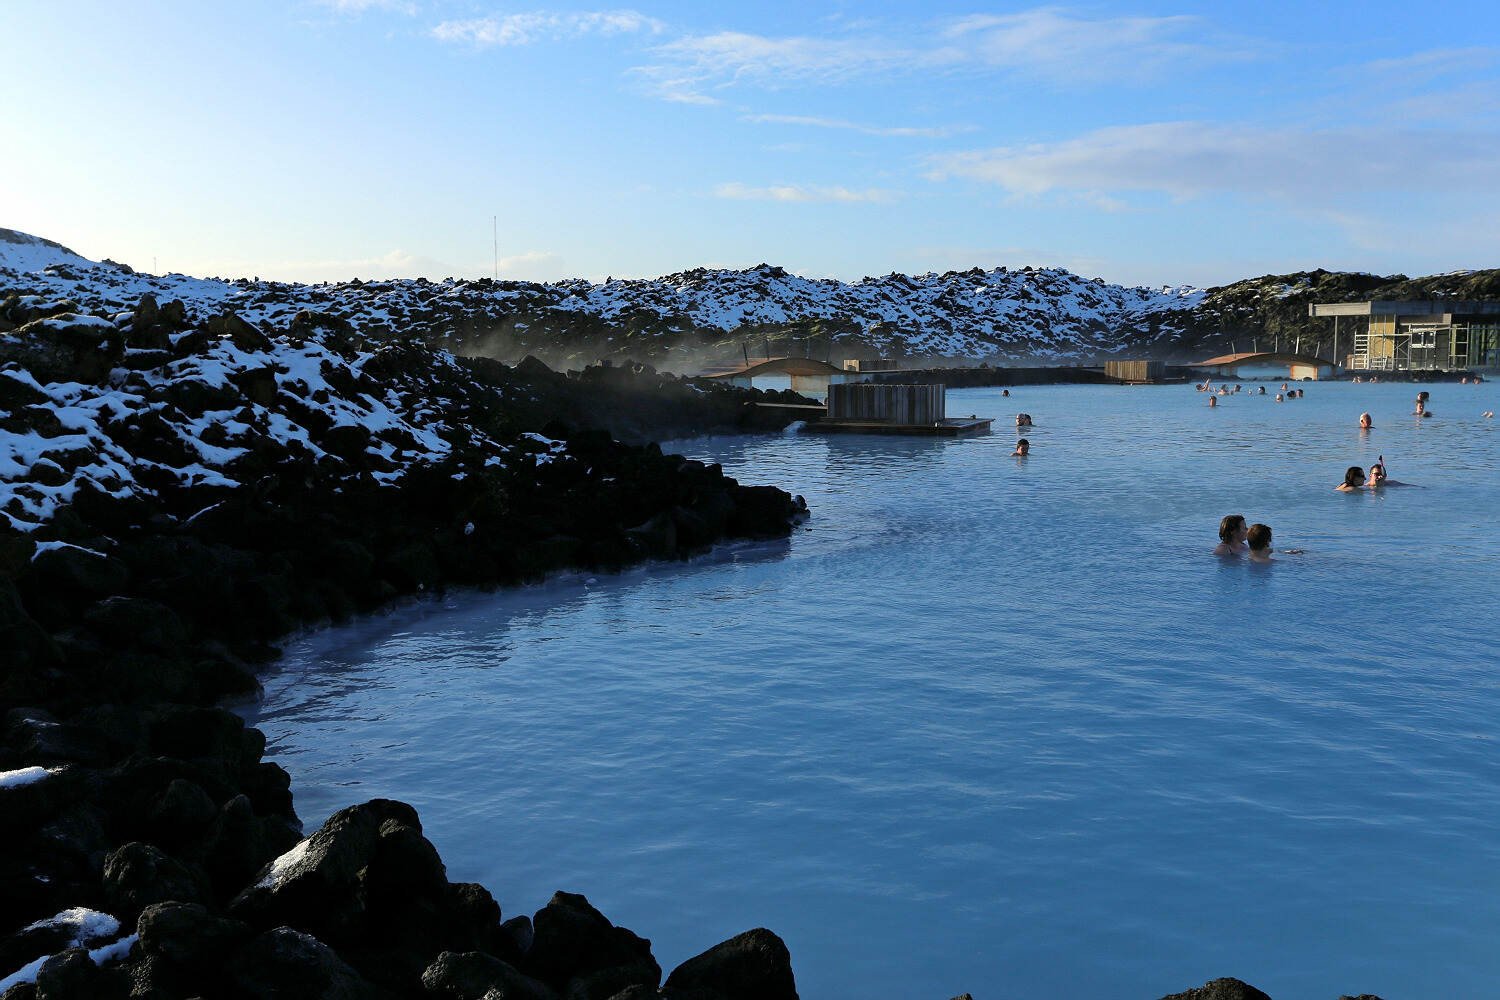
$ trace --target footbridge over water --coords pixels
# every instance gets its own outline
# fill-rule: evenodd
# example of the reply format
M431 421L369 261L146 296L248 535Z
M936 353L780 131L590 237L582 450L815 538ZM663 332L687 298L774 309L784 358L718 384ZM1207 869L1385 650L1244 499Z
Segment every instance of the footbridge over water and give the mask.
M734 385L748 388L753 386L753 379L762 376L789 376L792 391L824 394L830 384L870 381L870 372L847 371L827 362L809 358L780 358L748 358L743 361L706 368L694 376L729 382Z
M1242 377L1274 377L1300 380L1306 378L1317 380L1332 377L1335 373L1334 362L1316 357L1287 352L1241 352L1208 359L1188 366L1207 375ZM1286 374L1279 374L1284 365Z

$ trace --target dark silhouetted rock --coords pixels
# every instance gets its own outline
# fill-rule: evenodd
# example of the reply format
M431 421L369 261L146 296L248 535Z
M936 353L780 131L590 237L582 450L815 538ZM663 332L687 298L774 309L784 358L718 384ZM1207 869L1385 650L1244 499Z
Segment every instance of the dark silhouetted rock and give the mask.
M130 583L130 571L120 561L96 552L72 546L65 546L38 552L32 563L32 571L43 581L89 596L105 597L123 592Z
M266 932L233 955L225 967L231 996L244 1000L390 1000L392 995L363 979L329 947L311 936L288 927L281 927Z
M547 982L561 993L567 991L572 980L608 970L626 969L625 978L605 998L633 983L645 983L654 987L660 983L661 971L650 951L650 942L623 928L615 927L581 895L557 891L545 907L533 917L534 938L526 956L525 971Z
M137 923L140 947L144 954L157 957L173 966L180 974L180 978L200 986L212 978L231 954L247 944L256 936L244 923L214 916L202 905L168 902L150 905L142 913Z
M678 966L668 977L665 985L669 988L688 990L703 988L715 990L730 1000L798 1000L788 949L777 935L765 928L756 928L723 942Z
M148 820L153 842L172 850L199 838L219 815L219 809L200 785L185 779L174 779L152 807Z
M36 973L36 1000L93 1000L96 995L95 985L100 977L99 969L89 956L87 949L80 947L72 947L47 959Z
M1162 1000L1271 1000L1268 995L1238 979L1225 977L1213 980L1200 987L1162 998Z
M239 794L226 802L212 823L200 849L203 864L219 897L228 898L243 889L265 866L291 849L303 838L282 816L257 816L249 796Z
M173 650L181 646L189 636L189 629L172 609L158 602L140 598L110 597L93 605L84 615L85 624L100 637L119 647L137 646L151 650Z
M440 1000L557 1000L557 993L547 984L524 975L508 964L492 956L477 952L460 953L449 951L441 954L422 974L421 981L425 996Z
M145 908L153 904L170 901L185 902L210 902L204 880L185 865L149 844L131 842L110 853L104 861L103 884L111 903L111 913L127 924L134 921Z
M337 943L362 939L366 930L364 889L360 875L376 858L381 824L391 818L420 831L416 811L406 804L387 800L376 800L335 812L318 831L265 866L257 875L255 883L230 902L229 915L257 927L290 926Z

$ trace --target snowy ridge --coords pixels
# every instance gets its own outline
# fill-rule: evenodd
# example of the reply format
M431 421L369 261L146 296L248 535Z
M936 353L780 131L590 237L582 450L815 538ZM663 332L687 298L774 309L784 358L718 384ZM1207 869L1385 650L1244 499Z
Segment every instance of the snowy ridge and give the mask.
M505 329L528 343L575 336L585 327L601 341L616 339L607 332L629 328L638 336L633 346L650 354L690 339L692 347L737 343L767 330L819 321L822 334L882 351L922 355L1064 358L1115 350L1167 332L1201 302L1205 293L1195 288L1131 288L1083 278L1062 269L979 270L913 276L894 274L850 282L802 277L765 264L745 270L697 269L653 279L610 280L598 285L580 278L552 283L412 279L316 285L144 275L114 264L94 264L58 245L0 229L0 280L37 298L68 298L93 315L108 316L130 308L143 292L183 300L191 311L233 310L252 323L285 323L304 308L346 319L359 333L376 339L407 334L458 348L479 336Z

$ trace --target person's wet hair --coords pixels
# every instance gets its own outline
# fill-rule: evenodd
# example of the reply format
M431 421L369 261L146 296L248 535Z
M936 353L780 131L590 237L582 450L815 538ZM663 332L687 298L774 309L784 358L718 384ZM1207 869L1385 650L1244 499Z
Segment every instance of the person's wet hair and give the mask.
M1221 521L1219 536L1222 542L1233 543L1236 533L1246 524L1243 515L1231 514L1224 517Z
M1345 485L1352 487L1359 487L1363 485L1365 481L1365 474L1363 468L1356 466L1351 466L1346 470Z
M1272 531L1270 527L1261 523L1255 523L1248 528L1247 541L1250 548L1257 551L1270 548L1272 538Z

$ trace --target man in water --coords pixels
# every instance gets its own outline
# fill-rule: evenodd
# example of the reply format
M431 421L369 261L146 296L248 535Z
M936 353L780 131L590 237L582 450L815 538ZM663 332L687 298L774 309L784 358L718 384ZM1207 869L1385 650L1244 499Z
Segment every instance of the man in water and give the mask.
M1029 414L1023 413L1018 413L1016 417L1016 427L1026 427L1033 426L1032 418Z
M1249 559L1253 562L1272 562L1271 552L1272 531L1269 526L1262 523L1257 523L1250 526L1246 533L1246 537Z
M1272 531L1270 527L1260 522L1250 526L1247 532L1248 557L1251 562L1266 563L1272 561ZM1282 550L1286 554L1302 554L1304 550L1298 549Z
M1217 407L1217 396L1210 396L1208 405L1211 407Z
M1359 425L1362 430L1367 430L1372 428L1373 424L1371 415L1367 412L1361 414L1359 418Z
M1015 450L1012 454L1012 457L1027 457L1029 454L1029 440L1025 438L1021 438L1017 441Z

